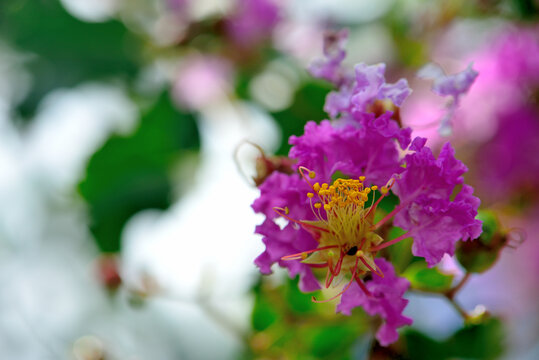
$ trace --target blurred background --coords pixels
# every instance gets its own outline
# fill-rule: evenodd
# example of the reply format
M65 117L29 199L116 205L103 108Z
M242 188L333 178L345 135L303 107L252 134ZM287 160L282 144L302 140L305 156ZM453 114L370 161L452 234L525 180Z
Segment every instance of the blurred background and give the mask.
M275 0L4 0L0 2L0 342L0 359L339 359L398 358L411 359L474 358L539 359L539 237L539 189L539 51L538 2L534 0L381 0L295 1ZM414 325L404 331L400 342L390 349L379 349L366 329L368 320L361 311L350 317L334 314L334 304L312 304L309 294L299 293L296 280L279 271L262 279L252 261L264 248L253 228L263 220L249 206L259 193L254 183L256 157L288 154L288 136L301 134L306 121L327 119L322 107L331 84L312 78L305 68L322 54L322 35L326 29L350 28L347 64L386 62L388 83L406 77L414 91L401 110L402 121L436 149L449 139L457 149L457 156L471 168L466 180L474 186L495 231L517 234L502 245L478 249L491 260L487 268L477 270L458 296L466 311L488 311L496 316L472 329L465 327L453 308L439 296L411 292L405 314L414 318ZM463 70L472 61L480 75L455 115L453 136L441 139L436 130L446 101L430 92L430 82L416 78L417 70L431 61L441 65L449 74ZM464 272L448 258L431 280L443 285Z

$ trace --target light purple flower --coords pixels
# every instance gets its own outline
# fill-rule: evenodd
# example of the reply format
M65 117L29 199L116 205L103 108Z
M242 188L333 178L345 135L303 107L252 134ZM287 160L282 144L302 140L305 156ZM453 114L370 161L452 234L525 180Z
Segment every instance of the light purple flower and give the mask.
M443 97L449 97L449 100L446 111L440 122L439 133L443 136L449 136L452 132L452 119L460 101L460 97L467 93L477 77L479 73L472 68L473 63L470 63L466 69L458 73L450 75L446 75L442 68L435 64L431 63L419 70L418 77L433 80L432 91L436 94Z
M386 346L396 341L398 338L397 328L406 325L412 325L412 319L401 315L408 301L402 297L409 287L409 283L406 279L397 277L393 267L390 262L378 257L375 261L377 265L384 274L383 278L375 276L364 284L366 288L372 296L368 296L355 282L342 296L341 301L337 307L337 311L350 316L352 308L360 306L370 315L380 315L384 322L377 332L376 337L382 346Z
M481 232L481 222L475 219L480 200L472 195L473 189L466 184L452 202L451 197L455 186L464 182L462 176L468 169L458 160L454 158L454 151L449 142L445 144L438 158L435 159L430 149L426 147L421 148L414 142L417 151L405 157L406 169L397 181L393 191L400 197L399 210L394 219L394 224L408 231L408 235L414 239L412 253L417 256L424 257L431 267L440 261L444 254L453 254L455 249L455 243L460 239L464 240L473 239L479 236Z
M343 83L338 91L328 94L324 109L332 118L336 118L340 114L345 117L349 114L353 113L360 114L368 113L368 107L374 103L374 101L388 99L392 101L395 106L401 106L404 101L411 92L406 79L401 79L396 83L388 85L385 81L385 64L369 65L362 63L355 66L355 78L351 81Z
M310 65L309 70L312 76L326 80L339 87L351 77L346 68L342 66L342 62L346 56L345 45L348 38L348 29L343 29L339 31L327 31L324 35L324 45L323 49L324 59L320 59L315 61Z

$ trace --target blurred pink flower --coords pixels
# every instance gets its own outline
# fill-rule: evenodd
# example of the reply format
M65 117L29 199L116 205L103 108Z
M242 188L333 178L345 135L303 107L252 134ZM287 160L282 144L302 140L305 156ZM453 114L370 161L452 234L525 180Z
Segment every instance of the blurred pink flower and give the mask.
M180 106L190 109L199 109L209 105L213 102L227 95L232 86L232 67L227 61L219 57L198 55L193 55L183 60L179 68L177 76L173 85L173 96Z

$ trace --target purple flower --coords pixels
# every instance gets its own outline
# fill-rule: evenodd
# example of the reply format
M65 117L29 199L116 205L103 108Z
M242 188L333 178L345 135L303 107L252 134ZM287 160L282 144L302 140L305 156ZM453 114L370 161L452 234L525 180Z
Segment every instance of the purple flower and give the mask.
M406 325L412 324L412 319L406 317L401 314L408 301L402 297L409 287L409 282L405 279L397 277L391 263L383 259L379 258L375 260L376 264L385 275L383 278L375 276L364 285L370 296L356 283L352 284L349 290L342 295L340 303L337 307L337 311L350 316L352 309L359 306L363 307L369 315L380 315L384 322L377 332L376 337L382 346L386 346L396 341L398 338L397 328Z
M458 73L450 75L446 75L442 68L435 64L431 63L419 70L418 77L426 79L433 79L432 91L437 95L450 98L446 112L442 118L440 123L439 132L442 136L449 136L452 132L452 119L456 110L459 105L460 97L467 93L477 77L479 73L472 68L473 63L470 63L466 69Z
M401 106L404 101L411 92L406 79L400 79L397 83L391 84L385 83L385 64L369 65L361 63L355 66L355 79L342 84L338 91L332 92L328 95L324 109L333 119L339 115L347 117L354 112L356 116L363 114L368 113L368 107L378 100L389 99L396 106Z
M452 202L450 198L456 185L464 183L462 176L468 169L458 160L454 159L454 151L449 142L445 144L437 160L434 157L430 149L426 147L419 148L414 140L417 151L405 157L406 169L395 183L394 192L400 197L400 203L394 221L395 225L409 231L408 236L414 239L412 250L414 255L424 257L430 266L439 262L445 253L453 255L456 242L460 239L464 240L473 239L479 236L481 232L481 222L475 219L480 200L472 195L473 189L466 184Z
M226 29L230 37L239 45L243 47L249 47L269 37L274 28L280 20L280 10L276 3L270 0L237 0L235 11L226 23Z
M402 148L406 148L410 140L410 129L400 129L396 122L390 119L391 114L387 113L377 118L373 116L364 118L359 124L346 124L341 127L335 127L328 121L324 121L319 125L310 121L305 127L305 134L299 137L293 136L289 140L293 146L290 152L290 157L298 159L297 163L310 169L316 169L317 180L321 182L329 182L333 173L339 171L353 177L365 176L370 183L381 186L385 184L393 174L402 171L400 159L395 140L399 142Z
M324 42L323 53L325 58L313 62L309 68L311 75L317 78L325 79L338 87L348 80L350 76L345 68L341 64L346 56L345 45L348 38L348 29L343 29L339 31L327 31L324 35Z
M336 310L349 315L353 307L361 306L371 315L379 314L385 321L375 336L384 347L398 339L397 327L411 324L411 320L401 314L408 301L402 298L409 285L408 281L397 277L391 264L378 256L380 250L411 236L414 240L412 251L415 255L424 257L429 265L437 263L445 253L453 254L456 241L478 237L481 231L481 222L475 219L479 202L470 186L463 185L461 191L452 199L456 185L461 185L467 168L455 158L453 149L447 143L437 160L425 145L426 139L417 138L410 144L410 128L402 129L392 117L392 112L369 111L371 106L380 100L390 100L394 106L400 106L410 92L405 79L393 84L386 84L384 76L385 65L368 66L363 64L356 65L356 78L337 78L344 52L342 45L344 34L335 38L332 49L326 49L327 62L317 68L322 77L339 84L339 90L328 95L325 108L335 121L307 122L303 136L291 136L289 141L292 146L289 156L295 162L300 176L274 173L260 186L261 196L253 203L253 210L266 214L266 219L255 231L263 236L266 250L254 261L263 273L269 273L274 262L287 269L292 277L299 274L302 291L314 290L320 287L311 269L316 268L326 269L324 287L329 288L345 279L341 291L329 299L315 302L323 302L342 297ZM381 219L375 218L376 208L393 187L400 200L399 205ZM408 232L390 241L385 241L376 231L391 220ZM277 216L289 221L283 228L275 223ZM408 150L408 155L401 157L402 150ZM376 191L380 191L380 196L371 196Z

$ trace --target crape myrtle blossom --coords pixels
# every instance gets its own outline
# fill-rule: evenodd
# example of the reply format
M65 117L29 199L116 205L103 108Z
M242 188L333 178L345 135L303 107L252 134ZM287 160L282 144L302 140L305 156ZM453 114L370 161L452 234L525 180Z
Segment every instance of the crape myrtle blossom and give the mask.
M340 110L340 121L307 122L303 136L291 136L289 158L294 162L297 173L287 174L274 172L260 186L260 196L252 205L254 210L267 216L256 232L262 235L266 250L254 261L263 274L271 273L271 266L276 263L288 269L291 278L299 274L301 291L313 291L322 288L337 288L337 294L329 299L320 301L313 297L314 302L323 302L341 298L336 310L349 315L354 307L361 306L371 315L377 314L385 321L375 336L382 345L388 345L398 339L397 328L412 323L410 319L401 314L408 301L402 298L409 285L409 281L397 277L391 263L379 256L379 251L406 238L413 238L412 254L425 258L430 267L439 262L444 254L454 254L456 241L476 238L481 233L481 222L475 219L479 203L470 186L464 185L462 176L468 169L455 158L452 146L446 143L437 159L425 145L426 139L418 137L411 141L411 129L402 129L389 111L377 116L369 111L369 106L375 100L388 99L396 106L400 106L411 90L403 88L404 80L389 86L383 78L384 65L369 66L361 64L355 67L356 72L348 98L348 106ZM385 216L375 221L376 208L390 191L399 197L399 204ZM382 226L392 223L406 230L404 234L392 240L383 239ZM315 268L326 272L325 279L320 284L314 272ZM281 226L274 221L279 217L287 221ZM456 185L462 185L461 191L454 195ZM331 104L331 96L325 105Z
M263 273L270 273L272 264L276 263L288 269L291 276L300 275L300 286L303 291L314 291L320 287L311 269L326 268L326 278L322 285L327 288L346 280L338 294L331 299L343 296L337 310L347 314L356 306L363 306L368 313L380 315L386 322L376 335L381 344L388 344L396 340L396 328L412 321L402 316L402 311L407 301L401 297L408 286L407 280L397 278L390 263L376 256L378 251L410 236L414 239L413 253L426 259L430 265L436 264L445 253L453 254L456 240L478 237L482 224L475 219L479 200L471 195L471 188L465 185L455 199L450 200L455 186L462 183L462 175L466 170L462 163L454 158L451 146L447 144L437 160L424 144L426 139L416 138L408 148L409 154L403 158L398 156L399 131L388 137L383 136L395 124L393 120L385 121L385 127L372 127L373 121L362 120L361 126L347 125L334 128L327 120L318 125L313 122L307 123L304 135L289 139L293 145L290 154L298 163L298 174L287 175L275 172L260 186L261 195L253 204L253 209L266 215L266 219L256 230L262 237L267 249L254 261ZM392 190L400 197L400 204L380 221L374 223L374 214L379 203ZM407 233L387 242L377 233L377 229L394 218ZM367 202L369 193L379 190L381 195L377 201ZM274 221L279 216L289 221L282 229ZM337 171L342 177L331 181ZM356 296L359 288L362 295Z
M460 103L460 98L468 92L478 75L477 71L473 69L473 63L470 63L466 69L458 73L450 75L446 75L442 68L434 63L430 63L421 68L417 74L420 78L433 80L432 91L436 94L440 96L449 98L446 108L446 113L441 117L440 124L438 131L441 136L448 136L452 134L452 120L457 109Z

